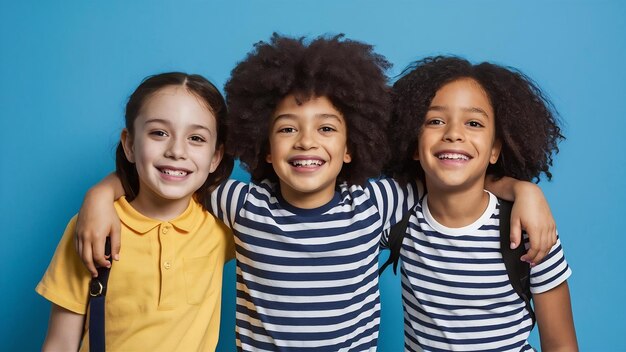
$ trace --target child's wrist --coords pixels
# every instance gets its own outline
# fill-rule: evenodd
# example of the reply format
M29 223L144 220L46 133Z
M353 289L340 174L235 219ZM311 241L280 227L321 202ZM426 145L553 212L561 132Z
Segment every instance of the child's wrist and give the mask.
M513 185L513 194L514 200L523 195L526 195L530 193L541 194L542 194L541 188L532 182L516 180Z

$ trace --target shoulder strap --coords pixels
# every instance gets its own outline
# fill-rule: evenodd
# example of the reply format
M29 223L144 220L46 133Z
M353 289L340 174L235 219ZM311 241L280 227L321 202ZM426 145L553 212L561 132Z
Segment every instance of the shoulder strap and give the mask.
M522 242L516 249L510 249L510 222L512 203L505 200L499 199L499 220L501 251L503 259L509 279L515 291L525 303L532 320L533 326L536 320L535 315L530 302L532 298L530 290L530 265L519 258L524 255L527 250Z
M98 277L91 279L89 290L89 342L90 352L103 352L106 350L105 343L105 298L107 290L107 285L110 269L105 267L98 267ZM111 251L109 238L107 237L105 248L105 254L110 255Z
M398 223L391 227L389 236L388 241L390 252L389 256L386 262L380 267L379 272L379 276L383 273L387 266L393 263L393 270L394 274L397 274L397 266L399 261L402 244L407 229L411 211L409 210Z

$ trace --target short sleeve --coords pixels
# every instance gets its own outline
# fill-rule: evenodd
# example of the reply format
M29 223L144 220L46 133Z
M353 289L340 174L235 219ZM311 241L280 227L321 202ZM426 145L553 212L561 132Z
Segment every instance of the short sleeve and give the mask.
M211 193L211 211L215 216L226 224L229 228L233 228L238 210L243 207L249 187L247 183L235 180L227 180Z
M531 269L531 276L530 280L531 288L531 292L534 294L542 293L551 290L569 278L572 272L565 258L559 237L557 235L557 242L551 249L549 253L542 262Z
M55 304L78 314L85 314L87 305L89 283L91 279L90 274L83 264L74 246L73 241L76 219L75 215L70 221L66 228L62 238L57 247L53 257L43 277L35 289L40 295Z
M386 232L392 226L399 222L408 211L413 208L423 195L423 188L421 183L413 182L403 185L390 178L386 178L368 183L367 189L370 194L370 198L376 205L379 210L383 224L383 231Z

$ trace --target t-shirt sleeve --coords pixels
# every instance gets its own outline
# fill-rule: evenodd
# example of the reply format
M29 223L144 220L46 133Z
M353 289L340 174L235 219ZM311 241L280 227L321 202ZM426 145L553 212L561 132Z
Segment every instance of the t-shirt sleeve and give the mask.
M551 249L549 253L542 262L531 269L530 285L531 291L534 294L542 293L551 290L569 278L572 272L565 258L559 237L557 235L557 242Z
M217 223L219 228L219 232L223 240L222 242L224 245L225 250L224 251L225 256L224 259L224 263L225 263L235 258L235 251L234 236L231 229L224 224L223 222L218 219Z
M43 277L35 289L40 295L55 304L78 314L85 314L87 305L89 284L91 277L81 260L74 247L73 240L76 221L76 215L70 221L66 228L62 238L57 247L53 257Z
M381 216L383 224L383 237L387 230L401 220L404 215L418 202L423 195L423 188L421 183L413 182L403 185L390 178L369 182L367 188L370 194L370 198L375 202Z
M219 187L212 192L211 197L211 211L215 216L226 224L229 228L233 228L238 210L243 207L249 187L246 183L235 180L228 180L222 183Z

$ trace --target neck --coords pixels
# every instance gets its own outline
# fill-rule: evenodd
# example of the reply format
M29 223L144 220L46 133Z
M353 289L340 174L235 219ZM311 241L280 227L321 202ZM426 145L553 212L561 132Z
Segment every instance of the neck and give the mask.
M334 196L335 192L335 188L330 188L319 191L307 193L303 193L290 191L289 187L281 187L281 190L280 190L282 198L288 203L293 206L302 209L314 209L322 206L326 204L332 200Z
M140 192L138 196L130 203L138 212L150 218L162 221L169 221L176 218L182 214L187 208L191 199L191 196L173 200L148 195Z
M471 224L477 220L483 214L489 203L489 196L484 190L484 183L478 187L474 187L470 189L457 191L445 190L434 188L435 189L428 188L428 194L427 201L430 212L434 219L441 224L447 227L454 228L460 228Z

